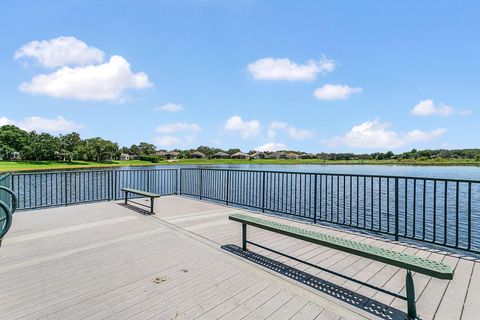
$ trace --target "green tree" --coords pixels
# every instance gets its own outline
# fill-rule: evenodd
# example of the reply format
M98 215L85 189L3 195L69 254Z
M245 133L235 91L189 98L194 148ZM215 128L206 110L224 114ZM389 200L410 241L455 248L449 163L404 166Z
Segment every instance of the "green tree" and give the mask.
M156 152L156 147L152 144L150 144L145 142L141 142L138 147L139 151L139 154L142 156L154 155Z
M29 133L15 126L11 125L0 126L0 146L4 153L9 153L4 156L8 157L12 152L16 151L22 153L29 143Z
M241 152L241 150L237 148L230 148L232 149L227 149L229 150L225 152L229 154L231 155L238 152Z
M47 133L42 133L38 134L33 130L29 135L29 144L24 149L23 153L23 157L26 159L38 161L43 160L52 160L56 158L58 153L60 149L60 145L59 138L53 136Z
M140 150L138 146L134 144L130 147L129 152L130 150L130 155L132 155L139 156L140 154Z
M99 137L88 139L84 141L86 146L85 150L87 155L87 160L93 160L98 162L110 160L114 158L116 153L118 149L118 144L111 141L103 139Z
M73 132L68 134L62 135L60 135L59 138L60 149L57 155L60 160L65 161L71 161L74 156L75 152L75 150L79 147L82 142L82 141L79 134L75 132Z

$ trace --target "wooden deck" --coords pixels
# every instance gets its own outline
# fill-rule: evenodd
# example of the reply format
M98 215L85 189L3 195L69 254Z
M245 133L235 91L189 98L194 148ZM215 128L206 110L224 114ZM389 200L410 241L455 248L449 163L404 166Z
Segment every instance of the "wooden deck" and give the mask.
M152 216L114 202L107 202L16 213L13 226L0 248L0 319L7 319L311 319L401 319L406 309L406 301L256 247L250 246L251 251L245 254L239 250L241 231L240 224L229 221L227 217L241 209L182 197L172 196L155 199L156 215ZM456 267L454 281L439 280L418 274L414 275L418 302L417 306L421 319L478 319L480 312L480 265L478 260L341 231L282 219L284 223L294 224L416 255L446 262ZM391 266L249 227L249 240L395 293L404 294L405 271Z

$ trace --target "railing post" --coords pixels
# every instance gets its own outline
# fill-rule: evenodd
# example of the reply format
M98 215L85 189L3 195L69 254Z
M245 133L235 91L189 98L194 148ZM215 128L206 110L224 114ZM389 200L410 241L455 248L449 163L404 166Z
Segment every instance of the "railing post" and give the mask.
M316 225L317 221L317 176L315 173L314 178L314 222Z
M262 210L263 214L265 211L265 204L266 186L265 187L266 180L266 175L265 177L266 172L264 171L263 170L262 183Z
M179 184L179 170L182 170L180 169L176 169L175 172L175 193L176 195L180 195L181 193L181 179Z
M395 221L395 240L398 241L399 237L398 233L399 229L399 184L397 176L395 179L395 211L394 215Z
M67 188L68 190L67 176L67 172L65 172L64 175L64 187L65 185L64 189L65 205L66 207L68 204L68 193Z
M199 189L199 196L200 200L202 200L203 178L203 169L198 169L200 170Z
M229 170L225 171L227 172L226 185L226 205L230 204L229 203L229 192L230 176L230 172Z
M149 191L151 190L150 183L150 170L146 170L146 178L147 190Z
M111 171L107 171L107 180L108 182L107 187L108 185L107 190L107 200L109 201L113 200L111 198L112 193L111 192L112 187L111 184Z
M118 171L114 170L112 172L112 189L111 187L112 196L113 200L117 200L117 192L116 187L117 189L116 180L117 172Z

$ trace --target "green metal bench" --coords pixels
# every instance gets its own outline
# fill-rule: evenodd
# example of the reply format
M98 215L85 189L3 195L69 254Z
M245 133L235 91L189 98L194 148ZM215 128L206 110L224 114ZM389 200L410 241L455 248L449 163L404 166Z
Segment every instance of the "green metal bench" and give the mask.
M415 293L412 272L413 271L433 277L448 280L453 280L454 270L450 265L439 262L386 249L375 246L362 243L305 229L242 214L234 214L229 216L230 220L242 223L242 250L247 251L247 243L257 245L247 240L247 225L253 226L259 228L313 243L374 260L387 264L402 268L407 270L406 279L406 297L408 309L408 319L418 319L415 302Z
M153 214L154 212L154 199L161 196L158 194L145 191L129 188L121 188L121 189L125 194L125 205L126 205L128 201L129 201L138 205L139 205L150 208L150 213ZM130 193L135 194L150 198L150 206L137 202L128 199L128 194Z

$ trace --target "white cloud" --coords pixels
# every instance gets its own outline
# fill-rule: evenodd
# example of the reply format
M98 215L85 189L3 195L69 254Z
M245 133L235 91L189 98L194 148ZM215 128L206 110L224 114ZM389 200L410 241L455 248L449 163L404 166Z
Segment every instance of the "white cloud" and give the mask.
M141 89L149 87L152 85L146 74L142 72L134 73L130 70L130 64L122 56L112 56L109 61L99 65L93 65L81 67L63 67L53 73L47 74L41 74L34 77L30 83L22 83L19 88L20 91L36 94L42 94L51 96L57 98L70 98L82 100L121 100L124 91L128 89Z
M441 136L445 134L448 131L444 128L438 128L427 132L416 129L406 133L405 138L405 140L409 142L424 141L428 141Z
M414 142L425 142L441 136L446 133L446 129L441 128L430 131L413 130L405 133L398 132L391 130L391 124L377 120L372 121L368 121L354 127L348 132L343 135L326 140L325 143L330 146L345 146L355 148L382 148L387 149L392 148L396 148L407 145Z
M70 132L75 131L84 127L84 125L75 122L71 120L66 119L62 116L58 116L55 118L45 118L37 116L30 116L17 121L12 120L5 117L0 117L0 126L10 124L15 125L24 130L28 131L32 131L53 133L57 133Z
M161 106L156 107L154 110L157 111L163 111L170 112L174 113L183 111L185 110L183 106L178 104L172 103L168 103Z
M101 50L89 46L84 42L73 37L63 36L49 40L32 41L24 45L15 53L14 58L16 60L25 57L32 58L38 61L43 67L59 67L69 65L83 66L85 65L103 63L105 53Z
M238 116L233 116L228 119L227 120L223 128L227 131L239 133L244 139L256 136L260 133L261 126L259 120L244 121L241 117L237 115Z
M154 143L159 147L166 147L179 146L181 143L181 139L177 137L173 136L164 136L160 137L156 137Z
M257 147L253 149L261 152L271 151L284 150L286 149L286 145L282 143L270 142Z
M277 80L300 81L313 81L319 73L325 74L331 72L335 69L336 65L335 61L322 56L322 57L319 61L311 60L308 61L304 64L298 64L287 58L272 58L268 57L257 60L246 67L248 71L255 80Z
M430 116L434 115L443 116L449 116L454 114L458 114L464 116L471 114L471 110L458 110L448 105L441 103L440 105L436 105L432 99L428 99L420 101L416 106L415 104L414 108L409 112L413 115L418 116Z
M154 140L154 142L158 147L163 148L182 148L184 149L192 146L193 143L197 140L196 136L192 135L188 135L180 137L172 135L167 135L156 137Z
M11 120L6 117L2 116L1 118L0 116L0 126L8 125L13 124L12 120Z
M317 99L322 100L327 100L331 101L336 100L344 100L348 98L353 94L362 92L362 87L351 87L347 85L341 85L327 84L322 87L318 88L314 91L314 95Z
M284 130L290 138L297 140L303 140L309 138L313 136L313 131L308 130L304 129L299 129L293 126L292 126L285 122L273 121L275 122L270 123L269 127L268 134L271 139L274 139L276 136L276 130L279 129Z
M172 123L168 124L162 125L156 128L156 131L160 133L170 133L182 131L193 132L197 132L201 130L201 128L198 124L194 123Z

